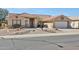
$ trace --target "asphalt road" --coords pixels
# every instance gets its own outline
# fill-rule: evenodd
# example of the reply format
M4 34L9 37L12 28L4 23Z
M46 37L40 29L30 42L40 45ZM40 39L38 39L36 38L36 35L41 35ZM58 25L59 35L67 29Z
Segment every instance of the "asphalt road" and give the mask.
M29 38L19 38L15 39L15 38L8 39L0 38L0 50L78 50L79 48L79 35L70 35L66 36L55 36L57 37L53 36L47 37L43 37Z

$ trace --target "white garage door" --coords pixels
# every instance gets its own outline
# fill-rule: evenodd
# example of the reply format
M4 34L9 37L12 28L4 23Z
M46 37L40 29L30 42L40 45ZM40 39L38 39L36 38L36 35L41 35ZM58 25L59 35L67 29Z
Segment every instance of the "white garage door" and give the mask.
M55 27L58 28L67 28L67 22L55 22Z

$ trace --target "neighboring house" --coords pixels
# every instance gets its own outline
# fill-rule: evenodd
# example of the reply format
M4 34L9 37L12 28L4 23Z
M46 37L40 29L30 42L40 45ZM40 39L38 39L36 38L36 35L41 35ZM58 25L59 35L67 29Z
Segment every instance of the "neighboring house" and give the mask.
M71 24L71 28L79 28L79 16L68 16L68 18L70 18L72 20L70 26Z
M13 25L18 24L22 27L29 28L37 28L40 21L45 25L47 25L49 29L50 28L79 28L79 16L66 16L62 15L56 16L44 15L34 14L30 14L24 13L20 14L10 13L6 19L8 21L8 25L9 27L13 27Z

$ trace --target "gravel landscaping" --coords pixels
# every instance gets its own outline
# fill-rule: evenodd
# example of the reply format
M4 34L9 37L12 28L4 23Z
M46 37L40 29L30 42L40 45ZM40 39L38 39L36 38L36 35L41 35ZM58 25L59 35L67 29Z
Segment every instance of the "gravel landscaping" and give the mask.
M0 29L0 36L11 35L16 35L29 34L42 34L55 33L60 33L73 32L79 32L79 29L45 29L41 30L40 28L36 28L35 30L35 28L31 29L32 28L28 29L30 28L26 29Z

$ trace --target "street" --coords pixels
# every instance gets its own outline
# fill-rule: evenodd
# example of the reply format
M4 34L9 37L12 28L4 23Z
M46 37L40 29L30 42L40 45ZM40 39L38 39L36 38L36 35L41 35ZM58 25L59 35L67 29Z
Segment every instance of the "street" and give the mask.
M47 36L43 37L35 37L31 38L33 37L29 38L30 37L24 38L16 38L18 39L12 38L7 39L1 38L0 39L0 50L78 50L79 48L79 35L65 35L61 36L55 36L57 37L53 36L49 36L45 37Z

